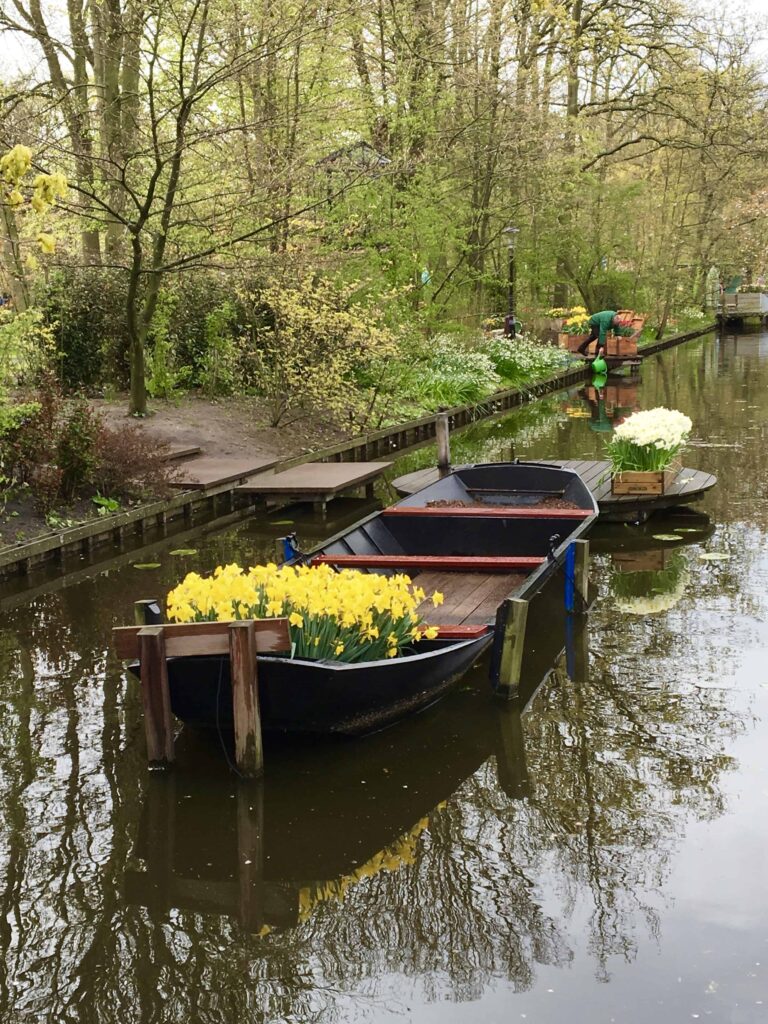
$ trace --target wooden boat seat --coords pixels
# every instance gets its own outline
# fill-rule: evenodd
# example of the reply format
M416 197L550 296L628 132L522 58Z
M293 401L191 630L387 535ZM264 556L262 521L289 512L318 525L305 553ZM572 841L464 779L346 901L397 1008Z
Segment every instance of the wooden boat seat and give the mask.
M498 517L526 519L546 518L583 519L593 515L592 509L529 508L517 506L456 507L444 506L433 507L411 506L397 506L385 509L380 513L383 517L412 515L421 516L427 515L436 516L469 516L477 518Z
M311 564L328 564L341 568L399 569L404 570L422 569L461 572L507 572L524 570L531 571L537 568L545 561L545 557L519 556L475 556L413 555L326 554L314 556L311 560Z

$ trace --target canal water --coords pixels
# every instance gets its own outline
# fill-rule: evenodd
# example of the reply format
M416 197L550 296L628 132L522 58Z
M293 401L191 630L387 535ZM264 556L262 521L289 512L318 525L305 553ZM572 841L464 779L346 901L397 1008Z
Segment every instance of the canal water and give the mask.
M438 706L377 736L341 743L268 748L264 785L237 784L217 739L180 734L176 770L162 775L146 770L139 697L109 650L110 628L131 620L133 600L164 593L185 571L272 557L275 537L294 528L308 544L362 513L352 502L329 524L285 512L224 531L168 540L67 582L41 576L26 595L18 586L0 591L0 948L0 1021L195 1024L239 1022L493 1022L666 1024L697 1019L743 1024L768 1021L768 334L710 337L667 351L601 394L577 389L477 425L452 440L456 460L599 456L611 422L635 408L676 407L692 416L695 434L684 464L716 473L720 481L694 515L596 530L592 576L599 593L586 625L571 631L567 656L559 593L550 594L532 626L522 706L496 706L481 666ZM433 462L434 449L399 459L392 475Z

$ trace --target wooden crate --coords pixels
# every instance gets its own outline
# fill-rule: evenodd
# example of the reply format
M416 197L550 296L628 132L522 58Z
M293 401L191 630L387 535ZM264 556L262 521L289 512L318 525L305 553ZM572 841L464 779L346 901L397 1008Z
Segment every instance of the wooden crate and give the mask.
M668 468L662 471L630 471L611 475L611 490L613 495L661 495L667 492L682 468L680 461L676 459Z
M633 338L614 336L606 338L606 356L616 358L629 358L638 356L637 340Z
M582 343L589 337L589 333L579 334L570 334L566 332L560 332L558 335L558 346L574 353Z

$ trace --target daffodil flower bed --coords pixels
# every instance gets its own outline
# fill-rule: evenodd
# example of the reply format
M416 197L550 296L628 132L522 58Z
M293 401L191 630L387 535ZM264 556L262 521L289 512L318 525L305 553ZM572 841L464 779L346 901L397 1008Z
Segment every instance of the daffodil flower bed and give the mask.
M565 320L562 328L563 332L570 334L581 334L589 332L589 314L584 307L574 307L571 311L570 315Z
M691 419L679 411L660 408L637 412L615 428L612 437L605 443L614 473L637 471L660 471L667 467L684 446L692 427Z
M330 566L278 566L271 564L244 569L235 564L217 567L211 576L204 577L192 572L167 595L168 620L180 622L224 621L284 617L288 619L294 657L349 662L371 661L404 654L417 640L436 638L438 628L425 626L416 610L426 596L422 589L412 584L409 577L401 574L388 577L351 570L334 571ZM436 591L430 596L434 605L442 603L443 595Z

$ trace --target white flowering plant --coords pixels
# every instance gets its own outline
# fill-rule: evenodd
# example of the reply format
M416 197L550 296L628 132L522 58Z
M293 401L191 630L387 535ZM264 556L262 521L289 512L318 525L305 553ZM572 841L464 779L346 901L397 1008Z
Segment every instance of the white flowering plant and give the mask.
M614 473L630 471L657 471L665 469L683 448L692 428L691 419L679 411L660 407L633 414L617 427L605 445Z

